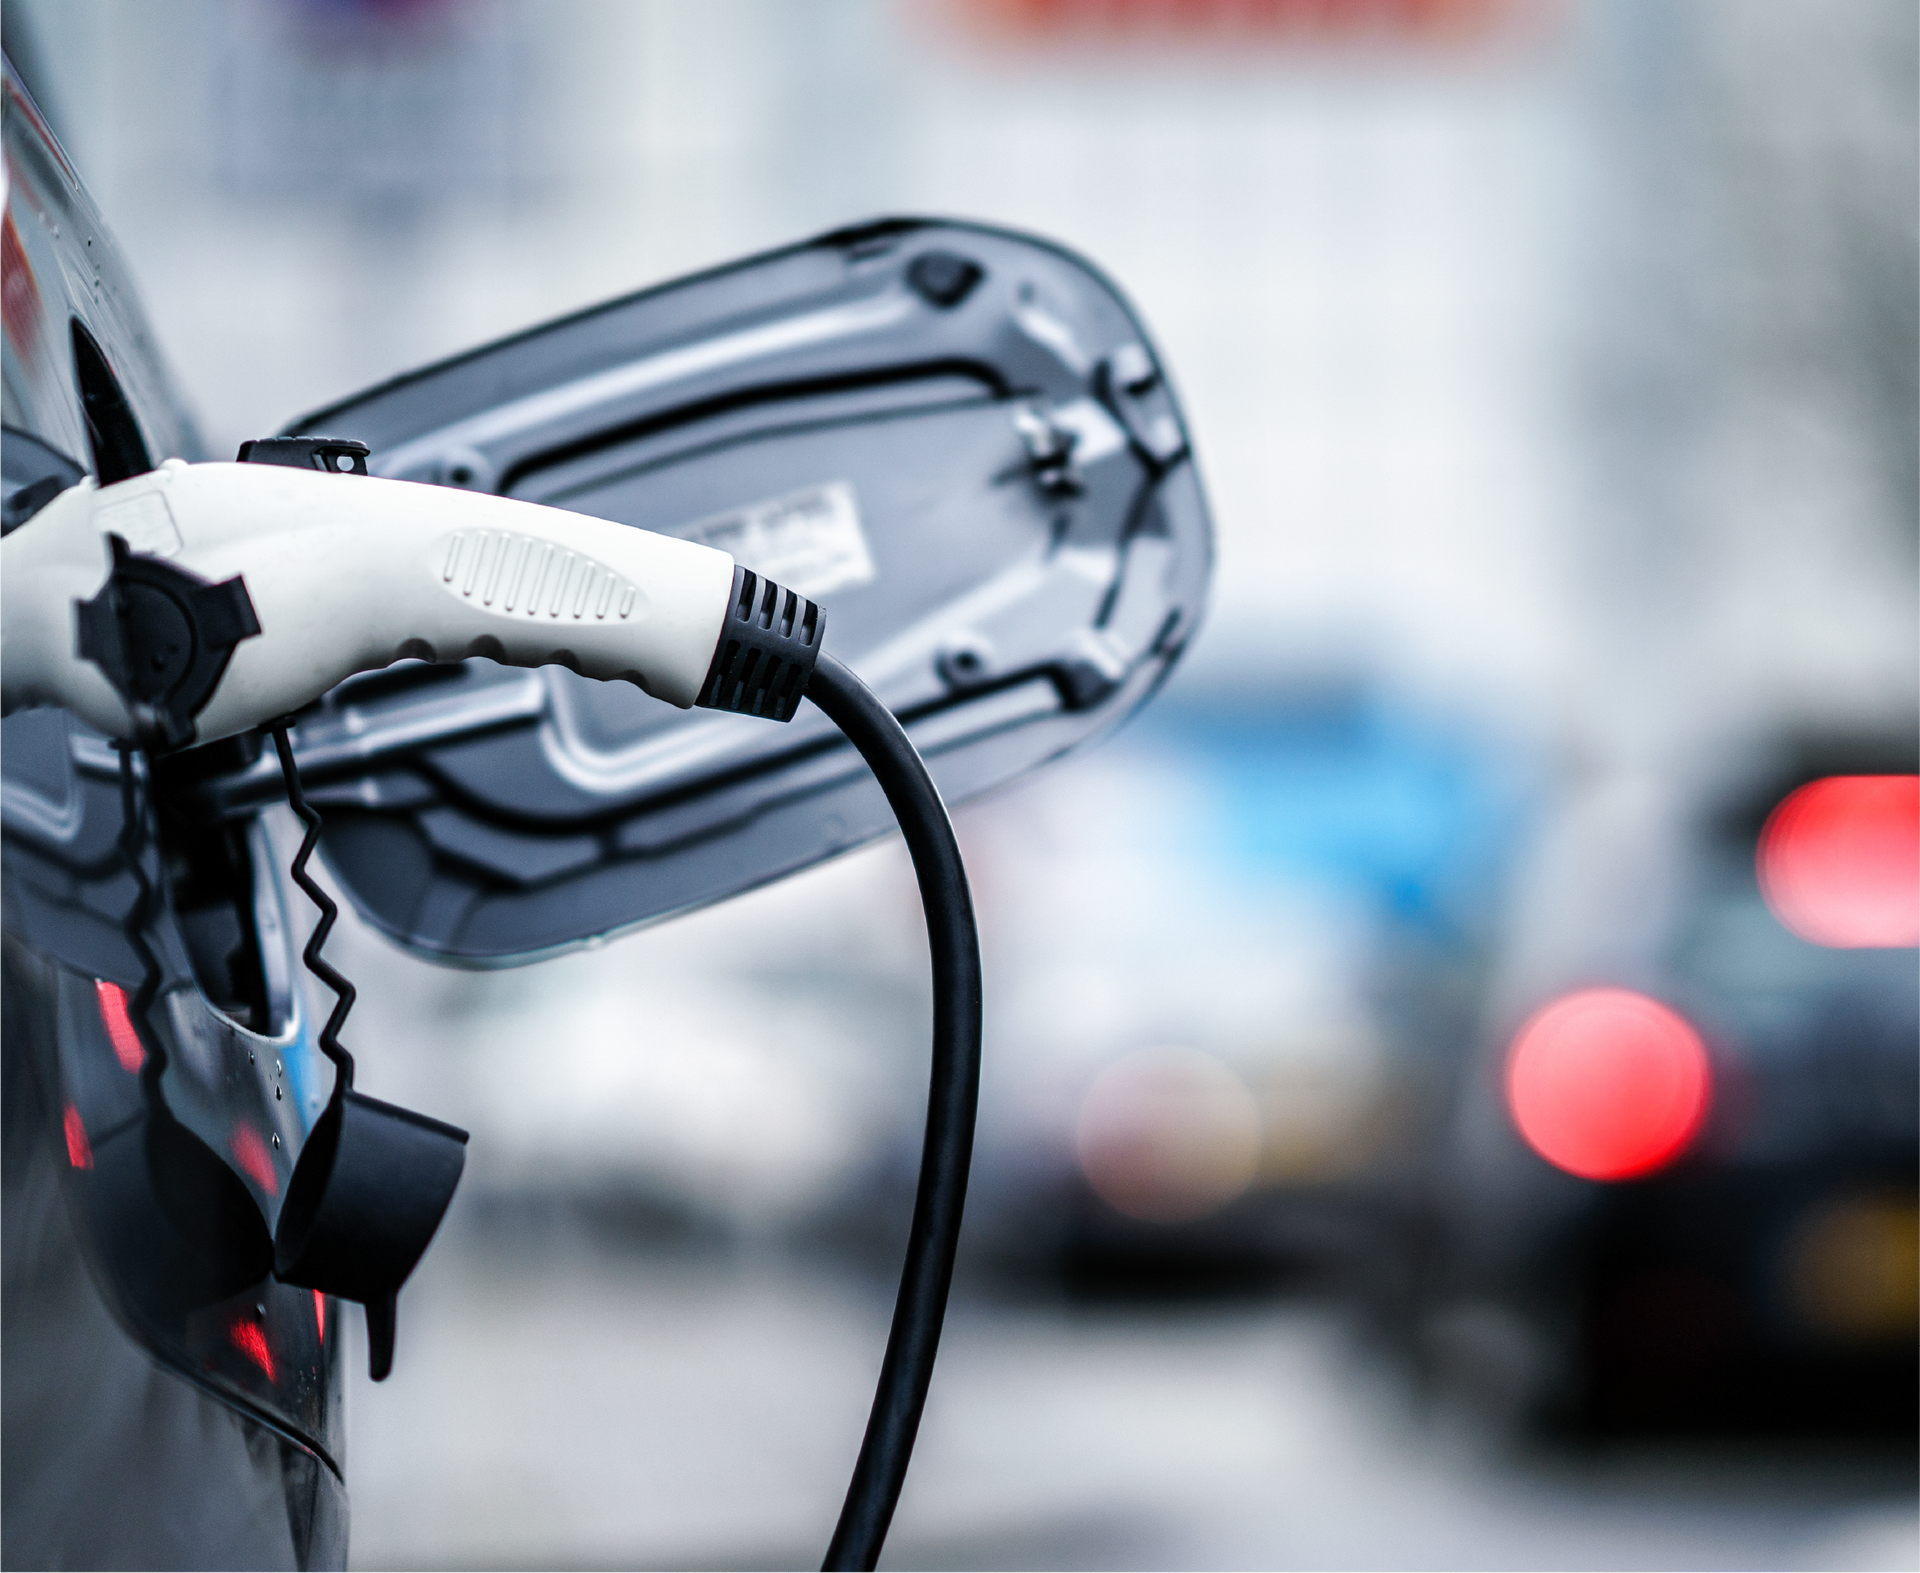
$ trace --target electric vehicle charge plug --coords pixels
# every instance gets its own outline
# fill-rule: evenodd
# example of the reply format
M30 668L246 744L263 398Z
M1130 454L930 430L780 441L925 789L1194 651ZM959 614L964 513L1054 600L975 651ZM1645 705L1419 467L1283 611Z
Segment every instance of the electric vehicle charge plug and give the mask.
M349 676L409 658L446 662L477 656L528 668L557 663L593 679L630 681L664 701L790 720L802 695L815 701L868 763L901 824L923 900L933 964L934 1032L927 1130L903 1276L866 1431L826 1561L830 1568L874 1568L898 1499L931 1379L954 1264L973 1144L982 1021L979 949L963 862L936 787L898 719L849 667L824 652L821 609L708 547L510 498L373 477L308 439L274 439L251 463L190 465L177 459L103 487L83 479L0 540L0 714L43 703L63 706L106 735L152 749L180 747L271 725L296 812L304 807L285 719ZM352 999L351 985L317 961L325 920L307 946L307 965L341 993L322 1039L339 1068L334 1101L302 1149L275 1242L276 1270L365 1302L373 1341L391 1355L393 1295L433 1233L463 1162L464 1133L353 1093L350 1061L333 1036ZM379 1234L392 1174L411 1190L389 1239ZM297 880L318 837L318 817L308 806Z

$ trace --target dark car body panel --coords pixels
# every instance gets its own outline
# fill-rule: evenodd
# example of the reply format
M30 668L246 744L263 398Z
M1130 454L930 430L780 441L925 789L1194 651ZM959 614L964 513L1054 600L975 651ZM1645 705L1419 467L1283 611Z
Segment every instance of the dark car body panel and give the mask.
M135 855L149 885L161 885L155 848L125 849L116 754L60 711L35 711L0 722L0 801L4 801L4 953L0 1162L0 1338L0 1560L9 1566L342 1567L346 1554L340 1326L330 1304L262 1277L215 1296L185 1272L160 1193L171 1171L151 1159L155 1129L188 1130L267 1220L329 1082L318 1073L293 987L287 930L258 833L241 830L219 877L168 885L134 940ZM98 454L203 457L110 240L69 165L9 66L5 91L5 528L26 527L35 509L97 463ZM126 1001L149 977L142 950L154 955L152 1025L168 1056L157 1091L146 1091L143 1048L126 1026ZM100 353L84 390L76 378L75 343L82 333ZM250 975L236 985L227 962L245 949Z

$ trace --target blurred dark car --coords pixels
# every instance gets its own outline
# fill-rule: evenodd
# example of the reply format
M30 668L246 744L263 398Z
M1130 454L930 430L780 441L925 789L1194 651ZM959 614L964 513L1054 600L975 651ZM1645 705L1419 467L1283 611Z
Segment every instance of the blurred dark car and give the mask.
M1590 1435L1684 1433L1915 1437L1920 1321L1920 966L1920 785L1910 741L1830 739L1788 750L1698 815L1681 879L1643 965L1561 963L1565 987L1547 992L1470 1062L1417 1202L1403 1201L1396 1270L1375 1276L1375 1301L1431 1374L1503 1419Z
M976 831L998 911L988 933L1020 963L994 1032L1003 1052L990 1077L989 1161L970 1207L970 1241L1009 1270L1044 1273L1087 1295L1181 1297L1341 1278L1369 1242L1373 1199L1466 1047L1516 827L1530 816L1534 769L1517 745L1348 677L1220 693L1184 673L1151 713L1078 775L1094 782L1100 818L1047 814L1043 804Z

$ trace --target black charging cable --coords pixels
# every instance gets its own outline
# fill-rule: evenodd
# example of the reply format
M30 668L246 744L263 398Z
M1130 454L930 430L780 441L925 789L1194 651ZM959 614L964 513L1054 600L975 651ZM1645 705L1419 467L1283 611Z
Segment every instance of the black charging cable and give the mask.
M970 1167L977 1109L982 1027L982 983L978 940L965 868L947 812L923 761L897 718L854 672L818 647L823 625L817 607L738 568L731 612L700 702L711 707L789 720L801 689L834 722L871 769L896 817L912 860L926 918L932 966L933 1044L927 1124L905 1263L869 1419L839 1520L823 1565L828 1570L875 1569L904 1481L934 1368L953 1273ZM354 1001L353 987L319 956L336 910L304 868L319 836L319 817L305 800L284 724L270 723L291 803L307 830L292 876L324 914L302 956L308 968L339 996L320 1043L341 1070L336 1100L351 1082L352 1062L333 1036Z
M979 946L966 874L946 809L919 754L896 717L848 667L822 652L807 680L805 693L839 728L873 771L897 819L911 856L925 912L932 962L933 1000L932 1072L924 1147L905 1264L870 1417L839 1521L823 1564L825 1570L874 1569L904 1481L934 1367L953 1271L968 1179L977 1109L982 1021L982 990Z

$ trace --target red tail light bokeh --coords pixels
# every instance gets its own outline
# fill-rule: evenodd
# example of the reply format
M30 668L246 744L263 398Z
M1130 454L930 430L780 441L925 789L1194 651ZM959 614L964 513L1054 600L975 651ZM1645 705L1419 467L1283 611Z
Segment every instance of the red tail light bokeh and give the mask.
M1573 1174L1595 1180L1621 1180L1651 1172L1681 1156L1696 1135L1711 1100L1711 1071L1704 1047L1693 1027L1673 1010L1646 996L1622 989L1594 989L1568 995L1535 1014L1516 1036L1506 1063L1506 1094L1511 1117L1528 1144L1546 1160Z
M1920 776L1837 776L1814 781L1791 793L1770 816L1758 841L1757 864L1761 890L1773 914L1792 932L1814 943L1837 948L1900 947L1920 945Z

